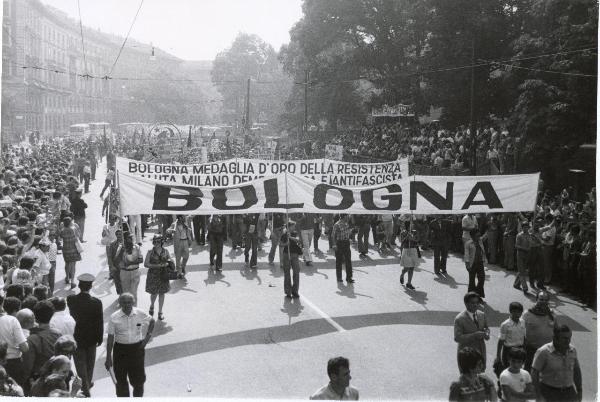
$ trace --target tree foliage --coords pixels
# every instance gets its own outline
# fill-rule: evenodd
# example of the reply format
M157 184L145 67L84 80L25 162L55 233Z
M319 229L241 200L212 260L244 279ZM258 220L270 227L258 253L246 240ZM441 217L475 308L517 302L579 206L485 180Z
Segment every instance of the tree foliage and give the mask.
M288 76L284 74L274 48L255 35L240 33L229 48L223 51L216 56L211 73L211 78L223 98L223 117L228 121L232 122L236 121L241 122L244 116L248 79L250 79L250 109L252 122L274 122L283 111L283 105L290 89L291 81Z
M421 114L432 106L443 108L442 119L449 125L469 124L471 116L477 127L501 119L509 124L509 129L523 138L527 158L534 159L556 152L558 148L569 150L585 142L596 141L597 46L598 4L595 0L378 0L303 0L303 16L290 31L291 42L280 50L280 59L284 69L298 82L303 82L305 71L310 71L309 117L312 123L324 118L331 124L340 119L360 121L371 107L386 103L412 103ZM290 124L302 125L303 101L301 88L295 88L287 102L284 116ZM542 166L543 161L532 164Z

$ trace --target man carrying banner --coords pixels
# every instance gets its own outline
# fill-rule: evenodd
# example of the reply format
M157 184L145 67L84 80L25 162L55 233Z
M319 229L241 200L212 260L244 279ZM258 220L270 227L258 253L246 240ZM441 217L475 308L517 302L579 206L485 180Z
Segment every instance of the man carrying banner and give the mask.
M347 283L354 283L351 257L350 242L351 228L348 223L348 214L341 214L339 220L334 224L332 232L332 238L334 243L333 248L335 252L336 260L336 276L338 282L343 282L342 277L342 264L345 264L346 272L346 279Z
M313 240L314 234L314 214L310 214L304 213L298 222L298 228L300 231L301 240L303 245L303 255L304 261L307 266L312 266L312 259L310 251L310 246Z
M189 256L189 249L192 245L193 235L192 230L186 222L186 218L182 215L177 215L177 219L166 232L173 233L174 251L176 259L176 268L180 279L185 277L186 272L185 271L186 266Z
M224 220L220 215L212 215L208 228L208 234L207 236L210 246L209 252L210 268L215 264L214 260L216 255L216 271L222 271L222 261L223 245L226 238L226 230Z
M275 253L278 248L279 243L283 232L283 228L285 225L285 216L280 213L274 213L272 221L271 240L272 245L269 253L268 260L270 265L273 265L274 261ZM280 262L281 260L281 253L280 255Z
M258 237L258 214L246 214L243 219L245 228L245 244L244 253L246 266L250 266L252 270L257 268L257 259ZM251 249L251 255L249 254Z

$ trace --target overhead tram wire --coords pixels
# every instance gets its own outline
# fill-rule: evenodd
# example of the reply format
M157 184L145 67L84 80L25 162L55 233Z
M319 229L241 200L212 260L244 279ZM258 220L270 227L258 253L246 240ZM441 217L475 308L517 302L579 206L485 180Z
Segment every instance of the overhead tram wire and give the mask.
M501 66L537 72L553 74L569 76L581 77L594 78L598 78L598 75L592 74L578 73L547 70L535 68L519 66L510 64L496 62L493 64L497 64Z
M21 65L18 63L8 61L18 67L26 69L26 68L37 69L62 74L66 74L93 79L108 79L126 81L149 81L172 82L208 83L217 84L239 84L244 82L237 80L229 80L215 81L203 79L180 79L176 78L170 79L159 78L125 77L96 76L74 72L70 72L30 65ZM450 67L414 72L408 72L395 75L395 77L431 74L435 73L465 69L496 64L506 64L518 61L530 60L558 55L595 50L597 50L597 47L589 47L587 48L570 50L553 53L535 55L524 57L502 60L493 60L480 62L473 64ZM376 77L358 76L360 77L341 80L323 81L311 81L308 85L323 85L339 83L352 82L363 80L373 81L387 78L385 77ZM252 81L257 84L273 84L285 82L285 80L275 81ZM294 85L305 85L305 82L293 82Z
M141 0L139 6L130 26L126 36L120 48L116 58L109 72L103 79L108 79L110 78L119 59L123 49L127 41L129 36L138 16L142 6L145 0Z

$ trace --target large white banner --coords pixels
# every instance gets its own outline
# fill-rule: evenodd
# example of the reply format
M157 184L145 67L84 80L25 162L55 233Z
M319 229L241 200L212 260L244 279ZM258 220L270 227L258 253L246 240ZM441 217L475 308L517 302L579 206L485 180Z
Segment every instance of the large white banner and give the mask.
M286 173L302 176L316 181L333 185L348 187L358 187L376 185L391 182L408 177L408 159L379 163L358 163L344 162L327 159L301 160L290 160L234 159L194 165L161 164L121 158L117 158L116 166L118 172L132 176L180 184L204 187L225 187L237 185L265 177Z
M285 173L226 188L220 187L196 187L166 182L119 173L119 182L123 214L231 214L273 212L306 212L325 213L386 214L392 213L441 214L486 213L533 211L535 204L539 174L488 176L413 176L376 186L351 188L332 185L293 174Z

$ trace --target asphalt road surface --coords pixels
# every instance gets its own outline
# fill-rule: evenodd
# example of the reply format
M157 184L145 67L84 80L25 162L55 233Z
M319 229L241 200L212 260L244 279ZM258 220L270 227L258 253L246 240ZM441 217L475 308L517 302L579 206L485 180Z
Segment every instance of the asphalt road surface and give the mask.
M275 266L267 265L267 254L271 244L265 243L263 251L259 251L258 270L245 268L243 252L225 246L223 273L217 276L208 266L208 246L194 246L188 264L187 281L173 281L164 308L165 321L157 323L153 337L146 349L146 375L145 397L250 398L305 399L327 381L326 364L330 357L341 355L350 359L352 377L351 384L359 389L361 399L447 400L450 383L458 377L453 329L453 318L464 308L462 299L467 289L467 273L459 256L449 256L447 278L434 276L431 252L423 252L424 261L416 271L413 283L417 290L406 290L399 282L400 268L398 250L385 256L371 248L367 259L360 260L356 245L352 245L355 285L336 283L334 254L328 253L315 255L313 267L301 266L299 299L285 299L283 291L283 275L276 256ZM98 276L91 293L102 300L106 319L117 309L117 296L108 275L104 246L100 244L102 224L100 192L103 185L105 168L103 163L96 181L92 182L91 193L84 195L88 207L83 261L77 264L77 273L88 272ZM577 348L583 375L584 399L594 399L597 392L597 313L551 288L551 304L561 320L573 329L573 343ZM491 326L491 338L487 344L488 375L495 379L491 371L501 322L508 317L508 306L511 301L520 301L528 309L535 300L512 288L514 274L490 265L486 270L486 304L484 308ZM104 366L106 353L103 345L98 349L92 396L97 397L115 397L114 386ZM57 287L59 296L72 293L64 283L64 264L59 254L57 272ZM138 307L148 310L150 296L144 292L146 270L142 268ZM142 249L144 253L151 248L150 240L156 229L155 224L146 235ZM327 250L327 239L321 239L321 249Z

